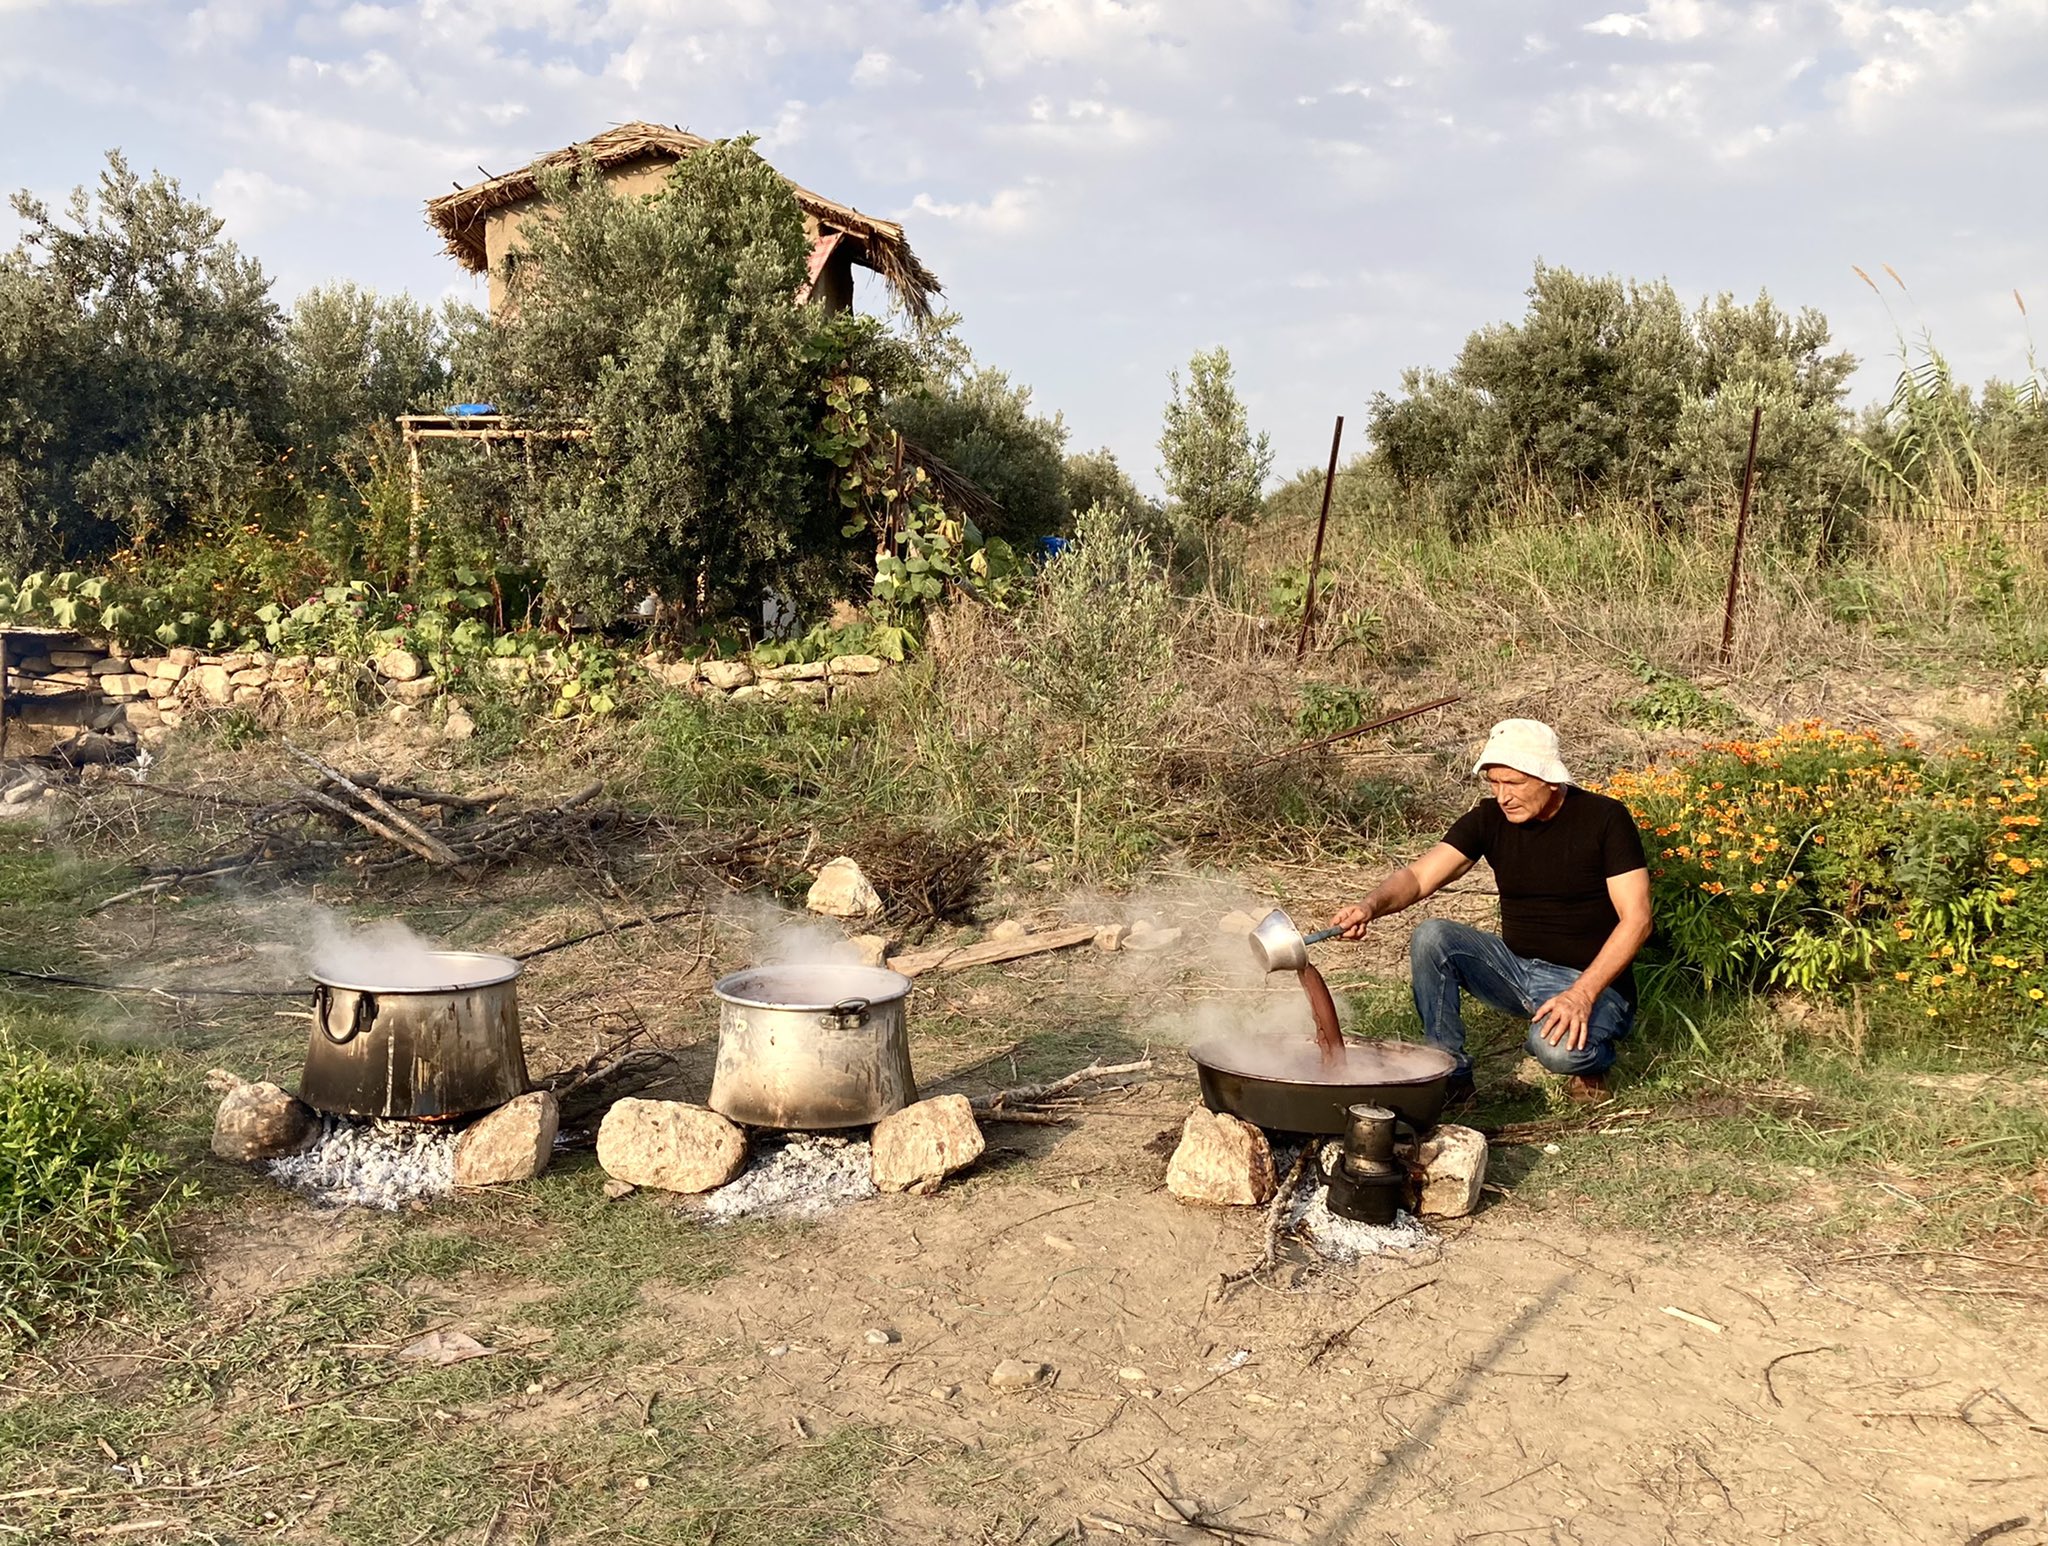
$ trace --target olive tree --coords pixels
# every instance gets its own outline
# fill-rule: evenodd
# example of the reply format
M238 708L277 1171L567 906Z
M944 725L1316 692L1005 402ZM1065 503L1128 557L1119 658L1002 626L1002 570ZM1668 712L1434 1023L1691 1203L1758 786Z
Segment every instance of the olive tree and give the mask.
M1252 435L1245 408L1234 387L1229 354L1221 347L1191 356L1185 387L1178 372L1173 373L1159 449L1163 460L1159 472L1172 503L1171 516L1177 534L1190 546L1199 545L1206 572L1213 577L1221 544L1232 530L1248 524L1260 509L1262 491L1274 461L1268 434Z
M11 200L22 229L18 244L0 259L0 561L16 566L95 558L122 544L148 547L189 520L238 515L282 447L279 317L262 267L223 235L223 222L160 173L143 178L115 151L93 190L77 189L61 214L25 192Z
M1632 501L1668 524L1694 509L1717 505L1741 465L1752 408L1762 402L1769 430L1759 456L1769 503L1788 536L1826 518L1849 475L1842 398L1854 360L1829 351L1826 319L1810 309L1788 317L1766 294L1745 305L1724 294L1689 311L1669 285L1590 276L1538 263L1522 320L1488 326L1470 334L1449 369L1407 371L1399 393L1374 396L1368 422L1378 464L1407 496L1429 500L1459 535L1526 506L1570 510L1601 499Z
M545 458L543 484L526 513L532 553L559 600L602 621L617 616L643 587L684 611L726 610L772 589L795 600L817 597L843 578L846 549L825 463L811 448L822 374L845 358L823 314L792 299L805 276L808 244L800 208L788 184L742 139L714 144L681 159L656 197L621 197L591 167L543 179L544 211L526 224L510 286L511 313L498 329L495 395L537 422L587 430L588 441Z

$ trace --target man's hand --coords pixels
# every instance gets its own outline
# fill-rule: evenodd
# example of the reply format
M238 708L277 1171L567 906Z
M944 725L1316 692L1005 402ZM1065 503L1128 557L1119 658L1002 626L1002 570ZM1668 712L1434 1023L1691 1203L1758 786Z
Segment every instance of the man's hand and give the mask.
M1364 939L1374 914L1365 904L1349 904L1338 910L1331 919L1332 925L1342 930L1341 937L1348 941L1358 941Z
M1532 1022L1544 1039L1554 1046L1561 1046L1572 1051L1584 1050L1588 1040L1590 1015L1597 997L1576 984L1543 1002L1533 1013Z

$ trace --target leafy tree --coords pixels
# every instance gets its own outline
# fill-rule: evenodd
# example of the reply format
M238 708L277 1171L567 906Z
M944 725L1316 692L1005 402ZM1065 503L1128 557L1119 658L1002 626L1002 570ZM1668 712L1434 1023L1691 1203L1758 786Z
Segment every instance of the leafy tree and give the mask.
M1220 545L1231 529L1248 524L1259 510L1262 489L1272 467L1273 455L1267 434L1251 435L1245 408L1235 391L1228 351L1220 348L1191 356L1186 387L1175 371L1159 447L1162 456L1161 477L1173 504L1173 522L1184 541L1199 545L1208 571L1213 577Z
M1574 508L1601 497L1638 501L1664 517L1722 495L1740 473L1751 409L1762 401L1769 429L1759 453L1766 510L1776 510L1786 533L1826 517L1847 484L1841 400L1854 359L1829 352L1827 321L1811 309L1789 318L1765 294L1746 306L1724 294L1689 313L1668 284L1590 277L1538 263L1522 321L1490 326L1470 335L1450 369L1405 372L1400 395L1376 395L1370 410L1371 435L1380 463L1401 489L1432 498L1457 532L1465 533L1533 498L1542 508Z
M1154 512L1153 502L1142 495L1109 448L1103 447L1094 451L1069 454L1064 460L1062 476L1063 498L1073 518L1097 505L1124 511L1127 515L1141 522Z
M826 318L791 299L805 274L807 246L800 209L788 184L742 139L712 145L681 160L655 198L621 198L592 167L543 180L548 212L527 224L499 342L499 395L543 422L587 424L588 445L548 457L543 488L528 515L534 553L558 599L601 620L616 617L645 586L684 611L726 610L772 589L796 600L817 597L843 578L846 552L826 464L810 449L823 375L844 353L822 342Z
M222 221L160 174L140 178L115 151L92 194L79 188L60 217L26 192L12 199L23 236L0 261L0 559L18 566L96 557L121 544L150 544L189 520L238 514L281 446L279 317L262 268L222 235Z
M889 418L900 431L975 483L1001 507L989 535L1026 539L1066 530L1072 507L1065 494L1062 456L1067 431L1061 414L1046 416L1032 412L1032 390L997 370L973 368L963 349L944 373L901 395L889 405Z
M1753 409L1763 408L1763 432L1758 441L1756 515L1783 540L1797 542L1827 536L1855 481L1842 402L1854 358L1824 352L1830 334L1824 316L1809 308L1789 318L1764 295L1745 307L1725 293L1700 307L1691 324L1699 348L1695 371L1658 464L1667 481L1666 497L1679 506L1728 508L1739 491Z
M387 297L348 282L307 291L298 298L283 331L289 429L301 465L318 464L363 430L388 427L397 415L431 406L448 393L452 336L476 309L451 303L441 314L403 294Z

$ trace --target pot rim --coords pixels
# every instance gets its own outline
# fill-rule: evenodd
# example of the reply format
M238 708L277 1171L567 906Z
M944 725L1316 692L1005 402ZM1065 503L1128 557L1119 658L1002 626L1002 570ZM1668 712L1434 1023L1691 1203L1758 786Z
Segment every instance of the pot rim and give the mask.
M316 984L335 989L386 996L402 995L423 996L465 992L510 983L523 972L523 963L511 957L487 952L435 951L428 953L434 961L449 965L451 975L447 980L434 983L381 984L367 979L375 973L324 971L316 963L307 973Z
M829 1011L852 1000L864 1000L864 1007L886 1006L908 997L914 986L910 978L886 968L834 963L807 963L751 967L716 980L712 992L722 1002L748 1008L813 1013ZM763 983L748 981L783 974L796 975L809 973L832 973L837 983L856 989L829 1000L820 992L792 998L792 984L778 985L775 997L762 991Z
M1352 1080L1289 1079L1269 1072L1248 1071L1245 1057L1246 1047L1260 1042L1279 1043L1279 1037L1236 1037L1211 1036L1187 1048L1189 1058L1199 1066L1250 1083L1281 1090L1331 1092L1423 1087L1445 1081L1456 1065L1450 1054L1429 1044L1382 1039L1345 1041L1348 1048L1398 1048L1404 1053L1418 1053L1431 1060L1441 1059L1443 1066L1435 1072ZM1385 1104L1364 1096L1344 1104Z

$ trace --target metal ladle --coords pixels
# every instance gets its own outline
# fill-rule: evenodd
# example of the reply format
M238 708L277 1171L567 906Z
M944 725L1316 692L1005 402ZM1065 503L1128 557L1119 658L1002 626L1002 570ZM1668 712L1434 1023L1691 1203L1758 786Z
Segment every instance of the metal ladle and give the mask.
M1342 933L1341 928L1327 928L1303 935L1284 911L1275 909L1262 919L1248 939L1255 959L1264 971L1270 973L1285 971L1299 972L1308 965L1307 947L1336 937Z

